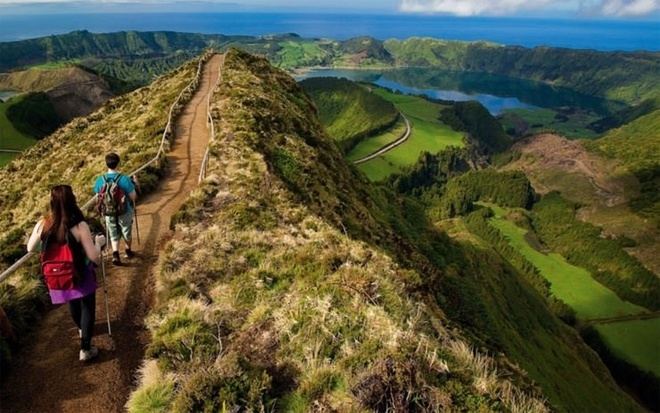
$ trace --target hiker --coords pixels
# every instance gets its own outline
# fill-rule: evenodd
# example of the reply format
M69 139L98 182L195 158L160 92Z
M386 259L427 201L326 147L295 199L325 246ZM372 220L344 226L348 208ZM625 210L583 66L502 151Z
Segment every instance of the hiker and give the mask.
M53 305L68 303L72 317L78 329L80 340L80 348L79 357L80 361L88 361L98 356L98 349L91 345L95 320L96 289L97 289L95 266L99 264L101 259L101 249L106 243L104 235L97 235L93 242L91 232L77 203L70 185L57 185L51 189L50 214L37 223L29 239L27 247L30 252L41 250L42 270Z
M97 209L100 215L105 216L105 223L109 233L112 250L112 264L121 265L119 250L119 242L123 237L126 247L125 256L128 260L134 257L134 253L131 248L132 236L133 210L137 195L135 185L132 179L117 170L121 158L115 153L108 153L105 158L108 171L97 179L94 186L94 191L97 195Z

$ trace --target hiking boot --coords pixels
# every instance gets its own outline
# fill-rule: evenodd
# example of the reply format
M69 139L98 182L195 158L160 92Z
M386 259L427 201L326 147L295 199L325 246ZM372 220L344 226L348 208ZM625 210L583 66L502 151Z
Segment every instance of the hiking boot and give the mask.
M117 266L121 265L121 263L120 256L118 251L114 251L112 254L112 264Z
M79 355L79 360L83 362L86 362L91 360L98 356L99 352L98 348L94 346L91 346L89 350L82 350L81 348Z
M135 253L130 249L127 248L125 251L125 256L127 259L131 259L135 257Z

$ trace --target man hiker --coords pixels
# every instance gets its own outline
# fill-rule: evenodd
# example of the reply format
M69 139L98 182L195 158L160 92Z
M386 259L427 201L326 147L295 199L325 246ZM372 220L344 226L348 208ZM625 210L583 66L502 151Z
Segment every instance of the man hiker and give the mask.
M133 216L133 210L137 195L135 186L131 178L118 172L117 168L120 162L120 157L115 153L108 153L105 158L108 171L97 179L94 186L94 191L97 195L97 209L100 214L105 216L105 223L110 235L112 250L112 264L121 265L119 250L119 242L122 237L126 246L125 257L129 259L135 255L131 249Z

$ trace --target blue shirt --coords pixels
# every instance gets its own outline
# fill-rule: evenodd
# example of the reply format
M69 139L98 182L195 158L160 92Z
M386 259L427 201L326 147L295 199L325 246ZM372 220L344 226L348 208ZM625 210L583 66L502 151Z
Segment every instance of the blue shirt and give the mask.
M135 186L130 177L125 175L121 175L117 182L120 189L125 193L127 197L133 192L135 191ZM116 176L120 173L116 172L108 172L102 176L98 177L95 183L94 187L94 191L97 195L99 193L104 184L104 176L109 180L116 179ZM127 212L132 211L132 202L129 197L127 204Z

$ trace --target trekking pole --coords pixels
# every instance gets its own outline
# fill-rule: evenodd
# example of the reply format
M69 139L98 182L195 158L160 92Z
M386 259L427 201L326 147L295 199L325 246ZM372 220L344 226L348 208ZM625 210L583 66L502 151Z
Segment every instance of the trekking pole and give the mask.
M112 333L110 320L109 309L109 303L108 296L106 279L105 262L105 254L102 249L101 263L102 275L102 279L104 295L105 306L106 316L107 323L108 335L110 339L111 347L115 348L114 347L114 341L112 337ZM106 224L106 233L108 237L106 243L105 247L107 250L107 245L110 241L109 234L110 236L109 229Z
M134 212L134 218L136 231L138 247L140 244L140 237L138 221L138 217L136 204L134 202L133 206Z

